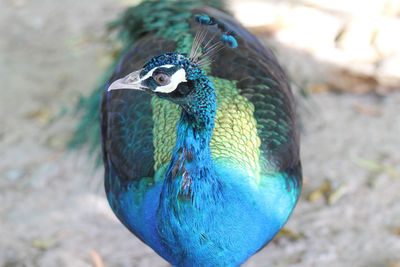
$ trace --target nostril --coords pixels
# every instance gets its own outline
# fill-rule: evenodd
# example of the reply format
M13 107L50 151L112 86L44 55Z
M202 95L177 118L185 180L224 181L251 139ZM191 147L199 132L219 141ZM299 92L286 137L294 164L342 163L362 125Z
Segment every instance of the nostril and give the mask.
M136 82L138 80L137 77L133 76L128 76L125 81L125 82L130 83Z

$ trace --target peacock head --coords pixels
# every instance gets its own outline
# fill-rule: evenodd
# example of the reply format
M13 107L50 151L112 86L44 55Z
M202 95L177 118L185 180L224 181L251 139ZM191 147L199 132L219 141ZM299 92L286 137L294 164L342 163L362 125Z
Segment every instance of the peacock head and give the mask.
M123 89L128 89L139 90L173 102L180 105L186 113L197 121L208 123L214 117L216 110L216 97L214 89L211 82L198 63L194 62L184 54L175 53L166 53L162 55L154 57L145 64L142 69L133 72L120 79L116 80L109 86L108 91Z
M109 86L108 91L120 89L131 89L143 91L172 101L179 104L185 104L193 98L197 88L204 87L203 85L212 86L206 75L199 65L189 60L184 54L177 53L167 53L154 57L147 62L145 64L142 69L133 72L122 78L115 81Z

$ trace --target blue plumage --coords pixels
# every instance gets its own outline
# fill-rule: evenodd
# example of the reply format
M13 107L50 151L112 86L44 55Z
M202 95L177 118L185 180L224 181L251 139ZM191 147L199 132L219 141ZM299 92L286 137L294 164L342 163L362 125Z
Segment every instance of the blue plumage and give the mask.
M298 131L293 99L287 79L270 51L266 49L249 33L229 16L211 8L197 8L192 6L184 12L193 12L190 16L184 15L184 22L175 19L170 25L171 29L188 26L190 30L201 34L194 42L192 51L176 51L188 38L180 36L173 40L149 32L137 40L121 59L105 89L101 106L101 124L106 194L112 209L124 225L159 254L175 266L238 266L270 241L286 222L296 203L301 189L301 167L299 158ZM214 54L215 48L222 49L222 44L227 47ZM205 44L211 39L211 50ZM219 34L216 42L211 38Z

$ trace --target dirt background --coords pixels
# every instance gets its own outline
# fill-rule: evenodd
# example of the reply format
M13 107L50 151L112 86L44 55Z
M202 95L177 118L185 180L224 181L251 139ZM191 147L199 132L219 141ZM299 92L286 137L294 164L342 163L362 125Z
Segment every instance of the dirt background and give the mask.
M106 0L66 0L62 1L42 0L1 0L0 8L0 159L0 267L33 266L97 266L167 266L169 265L125 229L112 214L104 196L101 169L95 169L85 150L68 152L65 146L73 133L78 117L69 113L82 95L88 94L96 84L111 59L112 47L106 41L104 24L114 18L130 2ZM294 33L303 28L303 35L317 29L306 29L312 25L321 25L323 34L332 28L320 17L306 25L301 24L308 16L299 16L297 25L292 12L285 17L285 8L302 7L326 14L326 7L317 6L315 1L246 1L256 5L267 5L264 10L292 20L291 25L280 20L264 21L272 16L248 16L242 0L228 2L239 19L273 47L296 84L310 93L308 99L300 98L299 103L302 116L302 156L305 183L301 199L284 232L259 253L251 258L244 266L326 266L378 267L400 266L400 96L396 56L398 52L380 50L379 61L352 58L357 50L357 36L343 41L338 50L351 49L346 58L333 54L321 56L327 36L316 33L308 35L306 44L297 42ZM383 28L389 32L388 50L396 38L389 28ZM398 22L399 15L396 11L384 16ZM367 4L360 1L353 14L365 9ZM338 15L329 7L329 17ZM351 31L339 27L342 35ZM353 34L362 32L357 26Z

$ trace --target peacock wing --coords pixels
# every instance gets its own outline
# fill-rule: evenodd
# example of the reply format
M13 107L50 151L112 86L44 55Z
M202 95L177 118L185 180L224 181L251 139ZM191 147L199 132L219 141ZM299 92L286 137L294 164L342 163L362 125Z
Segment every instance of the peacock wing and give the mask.
M259 148L260 174L267 174L274 172L287 172L300 182L301 176L301 171L299 155L299 141L298 124L295 109L295 104L288 79L278 63L271 50L263 46L254 35L249 32L230 16L215 9L207 7L202 7L193 9L193 14L205 14L216 19L228 31L233 31L239 47L232 49L224 49L214 55L212 59L210 75L220 79L234 81L240 96L246 98L254 107L253 115L256 121L256 130L260 141ZM208 33L206 39L211 38L218 31L216 27L207 27ZM199 24L193 21L191 25L193 32L199 30Z

